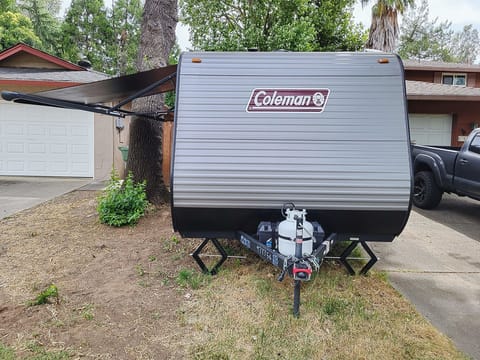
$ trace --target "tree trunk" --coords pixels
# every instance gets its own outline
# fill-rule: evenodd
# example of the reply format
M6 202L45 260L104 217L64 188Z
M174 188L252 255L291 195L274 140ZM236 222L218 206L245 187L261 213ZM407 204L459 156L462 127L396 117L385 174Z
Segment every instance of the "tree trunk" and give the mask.
M368 39L366 47L371 49L375 49L387 52L394 52L396 47L396 41L399 35L399 29L397 16L397 12L394 8L389 8L381 15L372 15L372 20Z
M130 137L127 170L132 172L135 181L147 180L146 190L149 201L155 204L159 204L168 200L168 192L163 181L162 170L162 122L139 117L133 117L130 127ZM146 0L142 20L140 43L137 60L137 70L144 71L168 65L169 54L175 42L175 29L177 21L177 0ZM133 107L135 111L144 111L153 112L163 109L163 95L157 95L134 100Z

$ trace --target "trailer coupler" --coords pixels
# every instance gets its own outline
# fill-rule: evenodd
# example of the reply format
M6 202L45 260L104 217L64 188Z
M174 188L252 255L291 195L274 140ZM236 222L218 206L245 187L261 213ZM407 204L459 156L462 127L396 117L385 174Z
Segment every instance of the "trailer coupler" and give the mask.
M312 268L310 264L308 261L302 260L302 261L294 263L293 270L293 278L294 280L303 281L309 281L311 278L312 272Z

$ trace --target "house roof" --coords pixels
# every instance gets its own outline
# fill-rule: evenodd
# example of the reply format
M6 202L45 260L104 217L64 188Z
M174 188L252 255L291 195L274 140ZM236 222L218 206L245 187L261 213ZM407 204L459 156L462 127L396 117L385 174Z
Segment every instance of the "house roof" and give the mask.
M82 69L84 71L74 71L50 69L20 68L0 67L0 80L23 81L39 81L46 82L51 81L55 82L80 83L84 83L102 80L109 78L106 74L90 70Z
M57 65L57 66L66 70L74 70L81 71L86 70L80 66L54 56L37 49L31 47L23 43L19 43L1 52L0 53L0 65L1 62L20 54L29 54L50 63Z
M480 88L476 88L456 86L425 82L406 80L406 91L408 100L431 100L454 101L480 101Z
M430 61L414 60L402 60L405 70L421 70L442 71L465 72L480 72L480 65L472 64L449 63L445 62Z
M31 84L40 83L70 86L76 84L87 83L102 80L109 78L106 74L91 70L61 59L29 46L21 43L0 52L0 83L7 84L23 84L27 83Z

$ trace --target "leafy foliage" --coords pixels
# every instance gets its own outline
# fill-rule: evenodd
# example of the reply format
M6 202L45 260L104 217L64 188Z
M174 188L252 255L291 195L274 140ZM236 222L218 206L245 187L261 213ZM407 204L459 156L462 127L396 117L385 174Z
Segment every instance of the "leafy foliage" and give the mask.
M99 198L97 209L99 216L101 222L113 226L133 225L137 223L140 218L144 215L148 203L145 190L146 182L134 183L132 173L129 173L123 184L114 170L112 172L111 179L104 193Z
M40 39L35 33L32 23L28 17L18 12L7 11L0 13L0 51L10 47L20 42L22 42L32 46L40 46Z
M419 7L412 8L404 15L401 31L400 42L398 50L399 55L404 58L423 60L446 61L452 61L452 56L449 49L449 42L453 33L451 29L451 23L447 21L438 23L438 19L429 20L429 10L427 1L424 0Z
M62 57L76 63L80 60L87 60L91 63L93 68L110 73L112 70L112 59L111 55L108 51L109 46L113 41L113 34L112 27L107 17L107 12L102 0L73 0L64 20L61 27L62 39L61 38Z
M472 25L466 25L461 32L454 32L451 27L451 22L445 21L438 24L438 17L430 21L428 2L423 0L419 7L414 8L405 14L402 25L400 41L398 52L402 58L465 63L472 64L476 59L480 51L480 40L478 32Z
M2 9L2 11L10 11L15 12L16 10L16 1L14 0L0 0L0 9Z
M113 68L111 72L116 75L121 75L130 74L136 71L135 63L139 44L142 10L142 6L140 0L116 0L113 5L111 18L114 36L114 40L109 48L113 62Z
M168 64L171 65L178 64L178 61L180 56L181 50L178 44L179 43L175 43L171 50L169 57ZM170 92L165 93L165 99L164 101L166 106L171 109L175 106L176 96L174 91L170 91Z
M465 26L462 31L454 34L451 42L454 61L462 63L473 64L480 52L480 39L479 35L478 30L473 28L473 25L470 24Z
M196 49L207 50L221 50L225 51L242 50L253 48L263 51L273 51L281 49L295 51L344 50L355 50L360 48L364 41L364 33L361 27L353 24L351 12L352 0L335 1L331 0L319 1L295 0L291 1L279 0L258 1L240 0L199 0L180 0L182 21L190 26L192 43Z
M60 55L59 50L59 45L57 41L60 37L60 21L56 16L58 15L60 8L60 0L22 0L19 5L20 11L31 20L35 34L39 37L40 43L39 48L44 51L54 55Z

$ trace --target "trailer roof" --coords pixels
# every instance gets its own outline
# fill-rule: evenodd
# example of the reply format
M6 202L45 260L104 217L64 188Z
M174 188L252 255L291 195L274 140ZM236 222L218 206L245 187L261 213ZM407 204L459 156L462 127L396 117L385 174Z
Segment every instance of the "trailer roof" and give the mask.
M132 112L121 108L137 98L175 90L177 65L171 65L165 67L100 81L74 86L30 94L21 93L6 91L2 91L2 97L6 100L22 103L41 105L83 110L117 116L141 115L152 118L156 118L164 113L149 114ZM117 104L113 106L106 106L102 104L116 102Z

